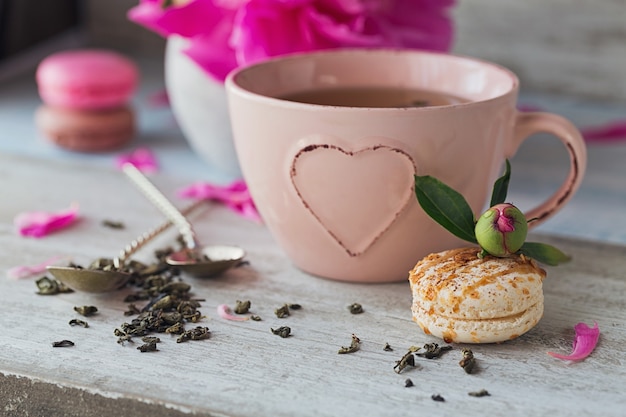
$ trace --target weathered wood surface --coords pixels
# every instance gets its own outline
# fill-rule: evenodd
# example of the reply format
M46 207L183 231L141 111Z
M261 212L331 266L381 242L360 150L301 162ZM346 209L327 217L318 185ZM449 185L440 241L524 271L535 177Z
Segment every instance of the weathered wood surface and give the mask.
M0 291L2 295L0 326L1 415L15 416L38 415L36 410L48 410L48 415L95 415L85 396L95 394L108 402L111 412L132 416L146 414L140 404L150 404L165 415L170 412L218 416L367 416L462 415L524 416L533 415L572 416L622 416L626 407L626 370L622 352L626 341L626 248L575 240L538 237L555 243L575 258L570 264L549 269L545 287L546 314L537 327L519 339L502 344L472 346L479 364L478 372L469 376L458 366L461 345L437 360L418 359L418 367L396 374L392 368L410 346L439 341L423 334L411 320L409 283L381 285L346 284L313 277L294 269L263 226L242 219L214 204L191 216L202 242L236 244L246 248L249 264L210 281L185 277L196 297L205 299L200 310L207 316L200 324L211 328L212 339L176 344L174 336L160 335L159 352L140 353L134 344L118 345L112 331L129 318L124 317L126 290L108 295L68 294L39 297L32 279L16 281L5 279L6 269L19 264L32 264L55 255L71 254L77 262L113 255L128 241L162 220L160 214L116 171L82 165L0 155L0 248ZM74 201L80 203L83 219L72 228L41 239L20 238L12 230L14 214L26 210L64 208ZM595 352L582 363L567 363L548 356L547 351L570 352L574 325L581 321L601 326L601 340ZM231 322L218 317L215 306L246 299L252 300L252 311L264 321ZM96 305L101 313L89 319L88 329L68 326L76 305ZM152 180L171 197L182 182L159 174ZM303 308L284 319L277 319L272 311L285 303L300 303ZM361 350L353 354L337 355L339 347L349 345L353 332L362 340ZM171 230L137 257L148 260L152 248L167 245L176 234ZM121 220L128 226L123 230L113 230L100 226L103 219ZM286 339L271 334L270 329L283 325L291 326L293 336ZM51 342L68 338L77 344L71 348L51 348ZM358 316L348 313L347 305L359 301L366 311ZM468 397L468 392L486 389L492 396L480 398ZM433 402L431 394L441 394L446 402ZM414 381L415 387L404 388L407 377ZM382 350L386 342L394 348L393 353ZM10 391L16 380L23 391Z

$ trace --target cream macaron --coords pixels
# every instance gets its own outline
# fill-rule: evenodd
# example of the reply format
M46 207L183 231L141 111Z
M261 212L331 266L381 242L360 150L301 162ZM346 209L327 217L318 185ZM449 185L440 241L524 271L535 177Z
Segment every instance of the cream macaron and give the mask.
M532 329L539 321L543 314L543 290L542 283L547 273L531 259L523 256L514 255L502 259L490 256L478 258L479 248L472 247L444 251L430 255L418 262L408 276L413 296L412 311L413 320L421 327L424 332L441 338L450 343L496 343L514 339Z

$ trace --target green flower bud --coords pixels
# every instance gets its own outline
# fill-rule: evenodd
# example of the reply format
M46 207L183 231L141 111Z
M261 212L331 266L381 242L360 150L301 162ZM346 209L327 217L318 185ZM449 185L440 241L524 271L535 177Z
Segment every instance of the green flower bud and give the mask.
M491 255L498 257L505 257L518 251L524 243L527 235L528 227L527 221L523 213L516 207L510 204L506 203L496 205L487 210L478 220L475 226L475 235L478 243L482 249Z

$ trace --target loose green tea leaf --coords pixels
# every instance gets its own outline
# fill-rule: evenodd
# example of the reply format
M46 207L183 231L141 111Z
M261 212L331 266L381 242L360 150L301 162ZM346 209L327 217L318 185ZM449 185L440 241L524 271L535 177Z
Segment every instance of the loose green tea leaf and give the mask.
M360 346L360 340L356 335L352 334L351 346L347 347L341 347L338 351L339 354L342 354L353 353L359 350Z
M399 374L400 373L408 366L415 367L415 358L414 354L415 350L410 349L409 350L400 360L396 361L396 365L394 367L394 371Z
M414 386L414 385L413 381L409 378L408 377L405 381L405 387L410 387Z
M54 342L52 344L52 347L71 347L75 345L72 341L68 340L64 340L60 341Z
M146 343L136 348L141 352L153 352L158 351L157 344L156 342L148 342L150 343Z
M476 363L472 350L468 348L463 348L461 354L462 352L462 358L458 364L464 369L466 373L470 374L474 371Z
M137 308L135 304L131 303L127 305L128 309L128 310L124 312L124 315L127 316L137 315L141 313L141 311Z
M88 328L89 326L87 322L82 320L77 319L73 319L69 321L69 325L72 326L81 326L85 328Z
M146 336L141 338L144 343L160 343L161 341L159 337L149 336Z
M115 329L114 331L114 335L118 337L117 343L124 345L125 341L126 342L134 343L134 342L131 335L119 329Z
M384 351L393 351L393 349L390 345L389 343L385 343L385 346L383 348Z
M452 346L449 345L445 346L440 346L436 343L432 343L430 344L424 344L425 352L419 353L415 353L419 356L424 357L427 359L433 359L438 358L447 351L452 350Z
M125 226L123 222L111 220L106 220L106 219L101 222L101 224L105 227L107 227L113 229L120 229L120 230L125 228Z
M431 397L432 400L438 402L445 402L445 399L439 394L433 394Z
M188 284L180 281L174 281L166 283L159 288L159 291L163 293L178 295L180 296L181 294L188 293L192 287Z
M167 333L179 335L177 342L181 343L190 340L199 340L210 336L209 328L198 327L188 331L184 328L186 323L196 323L204 318L199 309L201 300L190 298L191 286L180 279L180 269L169 266L165 261L168 256L177 249L169 247L155 251L156 262L147 265L134 261L128 262L126 266L132 268L129 285L138 288L135 292L126 297L125 301L129 303L140 301L147 301L144 307L140 308L131 304L125 314L131 316L137 315L130 322L124 323L113 332L118 338L118 343L133 342L133 337L149 337L148 335L156 333ZM142 349L152 349L150 343L143 341L147 345ZM145 339L151 341L155 339Z
M490 207L500 204L505 202L508 191L509 181L510 183L511 167L508 159L505 161L506 165L506 169L504 175L496 180L493 187L490 205Z
M37 295L54 295L62 293L70 293L74 291L57 280L44 276L36 281L36 285L38 289Z
M295 303L291 303L289 304L288 305L289 309L294 310L298 310L302 309L302 306L299 304Z
M98 311L97 307L93 306L76 306L75 305L74 310L80 314L86 317L92 316L98 312Z
M571 260L571 257L567 255L555 247L547 244L534 242L525 242L519 251L519 253L551 266L555 266L561 263Z
M251 320L256 321L260 321L263 319L260 316L256 315L251 315L250 318Z
M279 318L284 318L290 315L289 305L288 304L284 304L283 306L275 310L275 312L274 312L278 319Z
M158 351L157 344L161 342L160 338L151 336L146 336L141 338L144 343L144 344L136 348L142 352L151 352Z
M348 308L351 314L360 314L364 312L364 311L361 304L358 303L354 303L348 306Z
M179 335L185 332L185 330L184 326L182 322L178 322L165 329L165 333L173 334L177 334Z
M186 331L179 336L175 342L180 343L185 342L191 340L201 340L210 338L210 332L208 327L203 327L199 326L191 330Z
M485 389L481 389L481 390L473 392L469 392L468 394L469 396L478 397L490 396L490 393L486 390Z
M251 306L251 302L249 300L245 301L236 300L236 306L235 304L234 312L237 314L247 314Z
M291 332L291 328L287 326L282 326L276 329L270 328L271 332L275 335L277 335L283 338L285 338L289 337Z
M165 295L156 300L153 304L152 302L151 309L154 310L163 310L171 308L175 301L176 297L171 295Z
M469 242L476 243L476 239L474 233L475 222L474 215L470 206L461 194L437 179L430 176L415 176L415 191L417 199L420 205L428 215L453 234L458 237Z

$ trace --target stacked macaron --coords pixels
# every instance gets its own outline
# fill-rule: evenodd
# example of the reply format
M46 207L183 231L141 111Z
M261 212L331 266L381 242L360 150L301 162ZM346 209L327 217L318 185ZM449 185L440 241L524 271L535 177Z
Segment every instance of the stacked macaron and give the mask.
M416 264L409 277L413 298L412 310L413 320L421 327L424 332L442 338L447 342L466 343L486 343L503 342L518 337L533 328L543 316L544 301L542 283L547 273L532 260L522 255L515 255L505 258L498 258L490 256L478 257L480 249L472 247L452 250L431 254Z
M131 60L120 54L112 51L91 49L67 51L56 53L46 58L39 64L36 75L36 79L40 96L44 103L36 112L35 121L38 128L44 136L60 147L79 152L95 152L112 150L123 146L133 138L135 131L134 114L130 105L130 100L138 83L138 71L136 66Z

